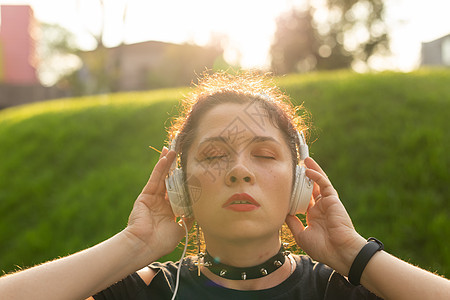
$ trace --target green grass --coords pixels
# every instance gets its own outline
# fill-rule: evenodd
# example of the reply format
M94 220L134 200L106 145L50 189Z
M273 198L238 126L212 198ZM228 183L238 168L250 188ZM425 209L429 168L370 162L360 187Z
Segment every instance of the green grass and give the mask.
M0 166L0 212L2 217L0 223L0 269L7 271L13 269L15 264L26 266L71 253L99 242L124 228L134 200L144 185L157 158L157 153L148 146L162 147L164 139L164 126L177 100L182 94L182 90L172 90L147 93L121 94L46 102L3 111L0 115L0 151L2 159Z
M163 147L168 118L176 114L177 99L181 98L186 89L172 89L135 93L128 93L44 102L0 111L0 270L7 272L75 252L98 243L124 228L134 200L144 185L159 154L147 146ZM422 70L411 73L356 74L345 71L288 76L279 79L280 85L299 103L304 103L313 121L311 153L325 169L337 189L358 231L365 237L376 236L384 242L388 251L414 264L450 277L450 247L447 238L450 234L450 213L449 209L450 157L446 152L450 146L448 122L450 115L450 70ZM179 251L165 258L177 259Z

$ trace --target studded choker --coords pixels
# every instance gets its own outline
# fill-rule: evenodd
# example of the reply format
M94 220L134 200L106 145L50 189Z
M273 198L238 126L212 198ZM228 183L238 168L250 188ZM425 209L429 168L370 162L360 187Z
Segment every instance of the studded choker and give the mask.
M289 251L284 251L284 247L281 247L278 253L261 264L251 267L236 267L220 263L219 259L212 257L206 250L206 254L199 255L199 260L201 259L204 261L201 263L197 263L198 268L202 265L206 267L213 273L223 278L234 280L244 280L260 278L266 276L280 268L285 262L286 258L290 253Z

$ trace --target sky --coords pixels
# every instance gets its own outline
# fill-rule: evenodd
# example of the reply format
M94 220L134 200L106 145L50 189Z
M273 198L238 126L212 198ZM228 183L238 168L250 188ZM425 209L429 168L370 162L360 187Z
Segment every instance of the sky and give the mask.
M212 34L228 36L225 55L226 59L231 62L239 62L244 68L261 68L268 67L270 63L269 50L272 38L276 28L276 17L293 6L303 6L305 0L228 0L224 1L202 0L168 0L162 1L140 0L104 0L107 11L105 19L105 44L112 47L118 45L122 40L126 43L132 43L153 40L178 43L188 42L203 45L208 43ZM385 19L390 29L392 56L375 62L375 69L390 69L409 72L419 66L421 43L430 41L450 33L450 0L385 0L386 12ZM32 6L36 18L42 22L59 24L75 33L78 37L80 44L87 50L95 44L88 33L98 31L101 23L98 0L0 0L0 4L28 4ZM123 23L123 10L128 1L126 19ZM311 0L320 3L324 0Z

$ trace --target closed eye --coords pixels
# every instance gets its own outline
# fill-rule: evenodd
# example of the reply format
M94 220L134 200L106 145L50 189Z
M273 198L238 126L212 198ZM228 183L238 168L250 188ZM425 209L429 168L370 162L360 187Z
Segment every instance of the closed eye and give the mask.
M276 159L276 154L272 150L263 148L265 149L255 149L252 153L253 156L257 158L266 159L272 159L272 160Z
M256 155L254 156L258 158L269 159L275 159L275 157L274 156L260 155Z
M270 159L275 159L275 154L270 151L255 151L254 153L253 151L253 156L257 158Z

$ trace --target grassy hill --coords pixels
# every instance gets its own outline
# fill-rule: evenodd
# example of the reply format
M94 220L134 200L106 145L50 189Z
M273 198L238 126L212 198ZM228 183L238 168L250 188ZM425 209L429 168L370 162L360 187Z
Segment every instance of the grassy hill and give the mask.
M165 137L165 128L170 117L176 114L177 99L181 98L186 89L172 89L135 93L129 93L50 101L0 111L0 270L7 272L75 252L98 243L124 228L134 200L144 185L158 156L149 146L161 148ZM447 152L450 146L450 136L448 122L450 115L450 70L423 70L411 73L356 74L348 72L336 72L286 76L278 79L283 89L310 112L313 126L311 137L311 154L322 164L338 191L353 220L356 228L364 237L375 236L385 242L388 251L410 262L449 277L450 273L450 211L449 207L450 157ZM167 259L177 259L180 253L176 252Z

